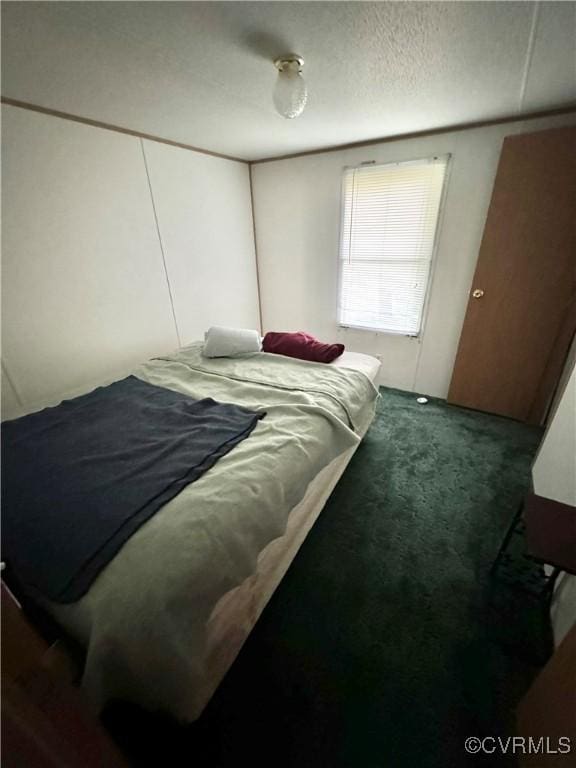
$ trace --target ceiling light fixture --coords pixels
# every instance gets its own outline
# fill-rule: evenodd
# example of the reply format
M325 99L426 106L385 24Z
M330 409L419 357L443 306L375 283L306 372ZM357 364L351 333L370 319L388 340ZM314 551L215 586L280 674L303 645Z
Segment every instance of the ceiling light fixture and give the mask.
M296 118L303 112L307 101L307 91L306 84L301 74L305 59L296 54L287 54L276 59L274 63L278 71L278 76L273 96L274 105L281 116L288 119Z

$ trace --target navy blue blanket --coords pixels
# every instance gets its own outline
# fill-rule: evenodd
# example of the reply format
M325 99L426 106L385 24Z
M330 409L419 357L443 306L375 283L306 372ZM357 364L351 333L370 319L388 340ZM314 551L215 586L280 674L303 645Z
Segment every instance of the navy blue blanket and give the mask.
M87 591L93 580L139 526L246 437L265 414L234 405L218 403L210 399L196 400L174 391L151 385L131 376L109 386L2 425L2 484L3 556L21 588L58 602L74 602Z

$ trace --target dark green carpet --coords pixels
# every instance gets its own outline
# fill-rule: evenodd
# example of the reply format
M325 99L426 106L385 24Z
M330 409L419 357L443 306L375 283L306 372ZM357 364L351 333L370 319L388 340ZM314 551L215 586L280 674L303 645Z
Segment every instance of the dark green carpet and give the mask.
M488 763L479 756L468 760L463 747L465 736L510 733L514 709L537 669L492 641L486 607L489 569L506 528L528 484L530 465L542 430L497 417L447 406L442 400L418 406L414 395L383 388L377 418L230 672L201 719L191 727L181 728L157 718L136 716L120 709L106 715L111 730L132 756L135 765L237 766L246 762L255 765L326 768L447 768ZM501 764L494 755L489 765Z

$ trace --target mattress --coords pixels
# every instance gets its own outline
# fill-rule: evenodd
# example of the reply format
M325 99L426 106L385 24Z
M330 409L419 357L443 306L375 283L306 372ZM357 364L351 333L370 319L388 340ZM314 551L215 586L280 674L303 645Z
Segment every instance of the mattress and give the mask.
M346 368L364 373L375 385L380 370L381 364L380 360L373 356L361 353L344 351L344 353L330 364L335 367Z
M247 631L261 610L373 417L378 392L364 372L259 353L241 360L204 360L200 345L193 345L168 356L150 361L134 372L143 380L200 398L207 397L267 411L251 435L145 523L100 574L86 595L74 605L47 605L58 621L86 648L86 663L81 684L97 709L112 698L131 701L151 710L161 709L186 722L196 718L241 645L240 634L235 645L229 641L241 613ZM216 608L223 597L237 590L240 602L228 599L230 621ZM311 511L305 502L301 517L292 515L311 489L316 500ZM248 614L241 606L241 595L251 594ZM265 552L270 544L285 541L272 549L268 559ZM253 588L240 589L249 579ZM333 460L343 460L336 469Z

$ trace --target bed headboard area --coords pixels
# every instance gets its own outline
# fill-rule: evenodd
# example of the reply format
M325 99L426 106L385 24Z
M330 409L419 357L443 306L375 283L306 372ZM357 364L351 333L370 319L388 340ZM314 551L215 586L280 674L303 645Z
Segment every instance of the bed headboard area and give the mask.
M259 328L258 298L248 165L112 131L10 106L3 106L2 404L3 420L49 405L125 375L139 362L199 338L212 323Z

